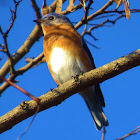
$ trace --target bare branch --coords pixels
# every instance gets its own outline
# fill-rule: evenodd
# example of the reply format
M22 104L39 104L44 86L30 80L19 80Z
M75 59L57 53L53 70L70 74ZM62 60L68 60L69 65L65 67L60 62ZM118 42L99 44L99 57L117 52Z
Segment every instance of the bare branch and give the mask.
M92 30L94 30L100 27L106 27L104 26L111 27L113 26L109 25L104 25L107 23L112 23L113 25L117 22L116 21L123 17L124 17L126 16L122 14L120 15L116 18L117 19L111 20L107 19L99 24L96 24L96 25L89 28L87 32L87 25L93 25L95 24L91 24L89 23L85 24L85 27L81 35L82 36L86 35L86 34L92 37L95 41L99 39L96 39L92 34ZM98 48L98 47L86 40L86 42L96 48ZM99 17L95 19L104 18L104 16L103 16ZM105 17L107 17L106 15Z
M43 3L41 10L41 12L43 16L49 13L51 13L51 10L49 6L47 6L46 0L44 0ZM55 7L57 2L55 1L54 1L55 3Z
M82 4L80 4L82 3L78 4L71 9L71 11L68 10L61 12L61 14L66 15L72 12L82 8Z
M86 32L87 28L87 24L85 24L85 27L82 33L81 32L81 36L85 36L84 35Z
M85 26L85 27L81 35L82 36L86 33L87 27L87 18L89 11L90 8L93 2L92 0L89 0L88 6L86 7L84 7L85 13L84 18L83 16L82 22L86 23Z
M118 59L114 61L96 69L90 71L84 74L77 77L76 79L74 78L55 89L39 97L40 100L41 98L40 107L40 111L42 111L51 107L59 104L67 98L76 93L90 86L95 85L102 82L119 74L127 70L137 66L140 65L140 49L138 49L138 50L125 56ZM31 116L35 113L36 109L36 104L33 100L26 102L22 103L11 111L7 113L0 118L0 133L1 133L11 128L18 123L27 118ZM28 109L27 107L28 105Z
M107 19L99 24L95 25L97 26L90 27L88 31L84 33L86 34L90 34L92 30L97 29L95 28L103 27L106 23L110 23L115 24L117 20L123 17L124 17L126 16L122 14L120 15L116 18L117 19L111 20ZM111 27L110 25L109 27Z
M22 74L28 70L33 67L37 64L43 59L44 55L44 53L41 53L39 56L29 62L28 64L21 68L17 70L19 74Z
M69 6L67 7L67 11L72 11L73 7L74 9L74 4L75 0L69 0Z
M44 0L43 3L41 10L42 15L45 15L49 13L53 13L56 9L57 4L57 0L56 0L49 6L47 5L46 0ZM67 0L62 0L62 4L63 3Z
M37 5L35 0L31 0L31 4L35 12L37 20L38 19L42 18L41 17L40 10L38 6Z
M27 39L22 46L18 49L16 53L12 55L13 63L14 66L20 59L24 57L24 55L28 53L33 44L41 37L42 33L41 27L40 27L37 25L36 25L32 32L30 34ZM10 64L9 60L8 59L0 70L0 72L1 76L5 77L9 71L10 69L9 63Z
M40 63L40 62L44 56L44 55L42 52L39 56L34 59L30 60L30 62L28 64L21 68L16 71L14 75L10 75L10 78L9 76L8 80L12 80L13 81L17 76L22 74L31 68L39 63ZM8 82L6 82L2 84L0 88L0 94L10 86Z
M94 48L98 49L100 48L96 46L88 41L89 40L84 39L87 43L94 47ZM99 40L97 39L94 37L95 40Z
M26 58L25 61L29 63L31 62L32 63L34 61L33 65L30 67L32 68L37 66L42 63L46 62L46 60L44 56L44 53L41 53L39 56L34 59L32 58ZM35 59L36 59L36 60L35 61ZM27 68L28 68L28 67L27 66Z
M94 17L98 17L97 16L102 14L102 12L103 14L105 9L106 9L111 5L113 5L111 4L115 1L113 0L109 0L105 5L96 12L91 15L87 17L87 21L88 21L94 18ZM81 21L78 23L77 24L75 27L76 29L81 27L83 24L83 22Z
M57 0L56 13L60 13L59 14L61 13L63 1L61 0Z
M11 85L26 95L32 99L39 105L40 99L39 99L32 95L22 88L17 85L11 81L7 79L6 79L0 75L0 79L4 80L4 81L10 85Z
M85 19L86 21L88 16L89 10L93 2L93 0L88 0L88 4L86 8L85 6L85 14L83 20L84 21Z
M15 7L14 11L10 10L12 14L11 18L9 19L11 19L11 23L8 29L4 34L6 34L3 36L7 36L14 24L15 19L16 19L17 10L19 3L23 0L20 0L17 2L14 0L15 6Z
M19 4L22 0L20 0L17 2L14 0L15 6L14 10L13 12L10 8L11 14L12 14L10 20L11 18L11 23L6 32L5 33L3 32L1 26L0 29L0 33L2 34L4 43L3 48L3 52L5 52L7 54L9 62L9 68L11 72L11 75L14 75L15 71L13 63L13 60L8 48L7 38L8 34L12 28L14 24L16 17L17 12L17 8Z
M116 9L112 10L105 10L104 13L116 13L121 14L125 13L125 10L119 10ZM140 9L130 9L131 14L132 13L135 13L140 12Z
M129 133L122 137L117 139L118 140L122 140L130 136L137 134L139 131L140 133L140 126L137 127Z
M102 136L101 140L104 140L105 138L106 131L104 126L103 128L102 132Z

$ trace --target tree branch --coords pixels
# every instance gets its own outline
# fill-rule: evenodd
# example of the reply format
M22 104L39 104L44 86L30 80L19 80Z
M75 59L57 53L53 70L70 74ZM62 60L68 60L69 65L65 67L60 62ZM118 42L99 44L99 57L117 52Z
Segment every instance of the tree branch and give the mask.
M17 70L15 74L14 75L10 75L8 79L9 80L14 79L19 75L21 75L28 70L36 65L39 65L37 64L41 62L40 61L43 59L44 55L42 51L42 53L34 59L30 60L30 62L26 65ZM0 94L4 91L10 86L9 83L5 82L0 86Z
M1 26L0 29L0 33L2 34L4 43L3 48L3 52L5 52L7 54L9 63L9 70L11 70L11 75L14 75L15 71L13 63L13 60L11 55L9 51L7 40L7 37L14 24L15 20L16 20L17 10L19 3L23 0L19 0L17 3L16 0L13 0L13 1L15 5L14 11L10 9L11 13L11 18L9 19L11 22L6 32L5 33L3 32Z
M119 138L115 140L124 140L126 138L136 134L139 132L140 132L140 126L137 127L133 130L124 136L120 138Z
M106 9L111 5L113 4L114 0L109 0L105 5L96 12L91 15L87 17L87 21L88 21L94 18L94 17L98 17L96 16L103 14L105 9ZM83 24L83 22L81 21L78 23L77 24L75 27L76 29L81 27Z
M16 17L17 9L19 4L22 0L17 1L17 2L14 0L13 0L15 4L15 8L14 11L10 10L12 14L11 19L10 17L11 23L8 29L5 33L5 35L6 37L12 28L14 24Z
M57 0L56 9L56 13L60 14L61 13L63 1L61 0Z
M75 93L79 92L81 90L90 86L95 85L102 82L119 74L123 72L139 65L140 65L140 49L138 49L138 50L125 56L118 59L112 62L105 65L94 70L92 70L84 74L74 78L55 89L39 97L40 100L41 98L40 107L40 111L42 111L51 107L59 104L67 98L71 96ZM11 111L0 117L0 133L1 133L11 128L15 125L27 118L31 116L35 113L37 105L36 104L32 99L31 101L23 102L18 106Z
M104 140L105 138L106 131L104 126L103 128L102 132L102 136L101 140Z
M27 39L22 46L18 49L16 53L12 55L13 65L15 65L19 60L25 56L25 54L27 54L32 46L40 37L42 32L41 27L40 27L37 25L36 25L32 32L30 34ZM9 71L10 69L9 63L10 63L8 59L0 70L0 72L1 76L5 77Z
M8 73L10 70L11 68L11 72L12 74L9 79L12 80L14 80L16 74L15 74L16 72L14 68L14 66L28 51L29 53L29 51L32 46L40 37L42 32L41 27L40 27L36 25L35 27L27 39L24 43L17 51L15 54L11 55L10 54L7 47L7 38L6 40L7 35L13 26L13 24L16 18L17 7L18 5L22 0L20 0L17 2L14 0L15 4L15 10L10 12L13 12L14 16L13 14L11 18L12 21L8 29L5 33L2 32L2 30L0 27L0 32L3 33L3 35L4 40L5 44L6 52L9 58L5 63L1 69L0 68L0 73L2 77L5 77ZM37 5L35 0L31 0L31 3L33 7L35 10L35 11L37 18L41 18L41 17L38 6ZM0 81L1 83L2 81L2 80ZM6 86L7 87L10 85ZM0 92L1 94L1 89Z
M79 9L83 8L82 4L80 4L82 3L78 4L71 9L71 11L67 10L66 10L62 12L61 13L61 14L66 15L70 13Z
M31 4L35 12L37 20L38 19L42 18L41 17L40 10L38 6L37 5L35 0L31 0Z

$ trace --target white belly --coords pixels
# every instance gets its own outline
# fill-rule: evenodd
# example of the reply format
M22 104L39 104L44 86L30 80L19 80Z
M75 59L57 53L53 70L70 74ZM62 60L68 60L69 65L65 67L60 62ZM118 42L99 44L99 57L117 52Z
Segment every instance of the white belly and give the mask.
M68 57L65 51L63 51L63 49L55 47L52 52L50 61L53 72L58 73L62 66L63 67L66 63L67 64L68 59L67 61L68 58L66 57Z
M60 48L56 47L52 50L52 52L50 60L52 71L52 73L55 78L59 83L60 84L61 84L71 79L71 78L77 74L79 74L85 72L84 66L76 59L76 56L72 58L71 58L67 52Z

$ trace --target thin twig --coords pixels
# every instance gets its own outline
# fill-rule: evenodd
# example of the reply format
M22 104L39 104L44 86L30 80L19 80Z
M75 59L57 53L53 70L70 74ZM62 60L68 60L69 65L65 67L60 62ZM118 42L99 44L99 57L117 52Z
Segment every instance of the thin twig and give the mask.
M105 138L106 131L104 126L103 128L102 131L102 136L101 140L104 140Z
M28 126L23 133L19 136L17 140L20 140L28 131L34 121L36 117L38 112L39 112L40 108L39 104L38 106L37 104L37 108L35 113L31 121Z
M116 13L120 14L125 13L125 10L119 10L116 9L112 10L104 10L104 13ZM140 12L140 9L130 9L131 14L132 13L135 13Z
M100 48L96 46L85 39L84 39L87 43L94 47L94 48L98 49ZM94 38L97 40L99 39Z
M86 8L85 6L85 12L84 19L87 19L89 11L90 8L93 2L93 0L88 0L88 4Z
M116 21L123 17L124 17L126 16L122 14L120 15L116 18L113 20L111 20L107 19L99 24L96 24L96 25L89 28L88 31L84 31L82 34L83 37L85 34L87 34L93 37L91 33L91 31L100 27L113 27L110 25L104 25L107 23L112 23L113 25L117 22ZM90 25L90 24L89 23L89 25ZM92 25L92 24L91 23L91 25ZM95 41L95 38L94 39Z
M85 24L85 27L82 33L81 34L82 37L86 32L87 28L87 24Z
M7 54L9 61L10 59L9 63L10 67L11 75L14 75L15 71L13 63L13 60L8 48L7 38L8 34L12 28L14 24L16 17L17 12L17 8L19 4L22 0L20 0L17 2L14 0L13 0L15 4L15 7L13 12L10 8L11 14L11 19L10 17L11 22L6 32L3 32L1 26L0 29L0 33L2 34L4 43L4 47L3 51Z
M117 139L118 140L122 140L130 136L137 134L139 131L140 133L140 126L137 127L129 133L122 137Z
M15 6L14 11L10 10L12 14L11 18L9 19L11 19L11 23L8 29L4 34L6 34L3 36L7 36L10 31L12 28L14 24L16 18L17 10L19 4L22 0L17 1L17 2L14 0L13 0L15 4Z
M88 2L89 2L87 7L85 7L84 6L85 14L82 20L81 21L86 23L85 26L85 27L81 35L82 37L84 35L87 29L87 23L88 25L87 19L87 15L88 17L89 10L93 2L93 0L89 0Z
M29 97L35 101L36 101L37 105L38 104L40 103L40 99L35 97L35 96L32 95L22 88L17 85L11 81L7 79L6 79L0 75L0 79L4 80L6 82L10 85L14 87Z
M26 65L17 70L19 74L23 74L25 72L29 69L33 67L39 63L40 63L40 62L43 58L44 57L44 53L41 53L41 54L34 59L33 59Z
M91 15L87 17L87 21L88 21L94 18L94 17L98 17L96 16L103 14L105 9L106 9L111 5L113 4L114 0L109 0L105 5L96 12ZM84 23L81 21L76 24L78 25L75 25L75 27L76 29L81 27Z
M61 14L66 15L77 10L82 8L82 4L80 4L82 3L78 4L71 9L71 11L68 10L61 12Z

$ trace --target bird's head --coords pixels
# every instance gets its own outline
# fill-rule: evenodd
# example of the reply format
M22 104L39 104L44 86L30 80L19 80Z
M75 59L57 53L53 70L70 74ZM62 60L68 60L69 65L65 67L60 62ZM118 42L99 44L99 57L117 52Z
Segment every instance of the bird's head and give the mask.
M33 20L42 26L58 26L63 24L67 24L71 26L73 26L69 19L65 16L60 14L52 13L48 13L50 14L47 14L40 19L38 20Z

